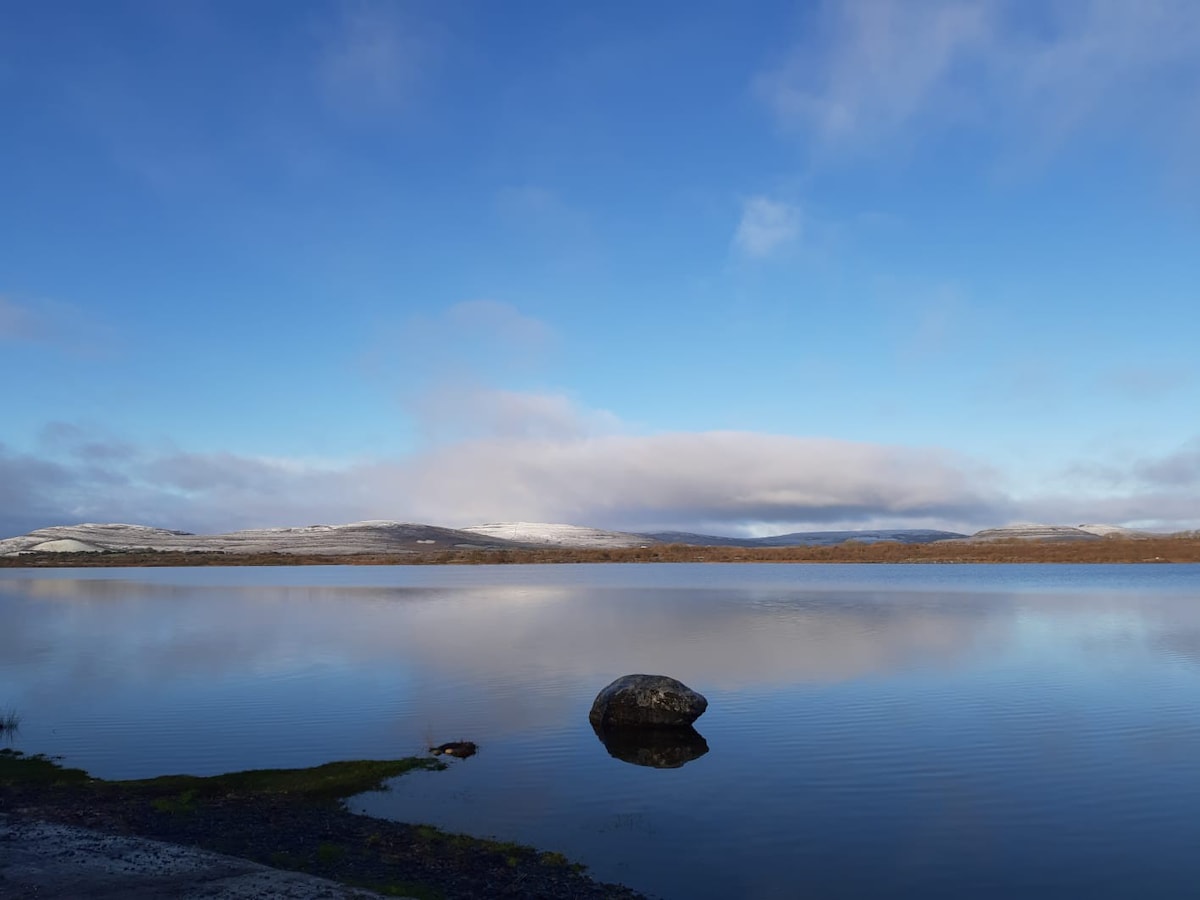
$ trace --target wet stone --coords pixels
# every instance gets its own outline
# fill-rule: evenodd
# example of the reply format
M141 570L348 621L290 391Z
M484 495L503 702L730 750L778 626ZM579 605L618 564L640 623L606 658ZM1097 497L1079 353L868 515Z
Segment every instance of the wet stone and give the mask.
M675 679L660 675L632 674L617 679L598 693L589 714L589 720L597 731L615 728L642 727L673 727L690 726L707 708L708 703L705 697Z

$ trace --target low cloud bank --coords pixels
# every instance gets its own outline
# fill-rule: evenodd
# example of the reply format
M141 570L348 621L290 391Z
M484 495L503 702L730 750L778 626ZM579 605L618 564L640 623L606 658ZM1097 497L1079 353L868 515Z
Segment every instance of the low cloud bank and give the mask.
M647 436L609 435L569 439L487 439L465 442L416 460L392 473L394 492L405 491L414 509L475 521L500 518L585 522L611 527L640 528L713 526L737 530L749 523L833 523L861 521L879 517L933 519L989 519L1000 500L982 489L966 464L946 453L843 441L734 432L702 432Z
M398 460L360 462L336 466L217 453L160 452L122 442L87 439L63 440L59 425L56 440L38 455L0 450L0 533L11 535L46 525L91 521L121 521L203 531L381 518L459 525L500 520L564 521L627 528L718 528L729 532L766 524L874 522L880 520L992 522L1005 503L984 486L988 480L966 462L944 452L832 440L730 432L586 436L562 431L471 439L444 445Z
M489 434L459 434L400 459L354 461L340 464L151 448L93 435L64 423L46 427L36 454L0 447L0 536L11 536L49 525L115 521L184 529L204 533L248 528L389 519L455 526L513 520L563 522L629 530L688 530L731 534L759 534L823 528L934 527L968 531L1019 520L1061 523L1106 522L1172 530L1198 527L1200 473L1193 444L1163 458L1135 460L1103 490L1029 493L1018 499L1002 490L1003 474L950 451L828 439L726 431L642 435L598 432L593 426L605 418L591 412L576 421L564 400L504 406L519 412Z

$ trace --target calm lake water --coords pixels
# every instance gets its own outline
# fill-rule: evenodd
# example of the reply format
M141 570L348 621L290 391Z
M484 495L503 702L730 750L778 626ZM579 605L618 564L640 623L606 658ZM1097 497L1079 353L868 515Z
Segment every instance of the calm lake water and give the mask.
M727 565L0 570L0 705L23 713L18 749L56 754L107 779L311 765L335 759L397 757L449 740L474 739L481 753L442 772L404 776L387 792L353 799L357 810L555 849L590 865L593 875L666 898L900 897L1193 897L1200 893L1200 566L839 566ZM632 671L670 674L707 695L711 706L697 723L710 751L678 769L651 769L612 758L586 722L592 698L609 680Z

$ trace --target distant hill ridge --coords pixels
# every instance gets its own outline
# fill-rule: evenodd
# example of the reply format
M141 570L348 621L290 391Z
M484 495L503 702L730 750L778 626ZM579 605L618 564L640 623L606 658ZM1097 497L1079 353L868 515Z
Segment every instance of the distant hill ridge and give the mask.
M681 543L699 546L777 547L797 546L826 546L839 544L851 540L867 543L890 541L905 543L927 543L940 540L967 538L964 534L954 532L922 529L887 529L882 530L798 532L758 538L737 538L681 532L654 532L642 536L664 543Z
M1135 538L1161 536L1113 525L1072 526L1023 524L987 529L971 535L928 529L888 529L799 532L755 538L739 538L683 532L632 533L565 524L516 522L494 523L455 529L423 524L376 520L345 524L243 530L225 534L203 535L148 526L114 523L91 523L43 528L18 537L0 540L0 555L45 552L87 552L141 550L192 552L324 554L332 555L406 553L464 549L469 550L552 548L581 549L628 548L665 542L698 546L771 547L830 546L852 541L867 543L890 541L915 544L942 541L991 542L1005 540L1055 541L1097 541L1112 536Z

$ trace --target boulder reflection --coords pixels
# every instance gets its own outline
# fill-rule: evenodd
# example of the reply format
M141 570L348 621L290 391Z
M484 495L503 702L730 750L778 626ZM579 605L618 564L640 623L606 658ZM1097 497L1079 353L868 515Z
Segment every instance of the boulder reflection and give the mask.
M655 728L651 727L592 728L611 757L631 764L656 768L678 768L708 753L709 749L706 739L691 726Z

